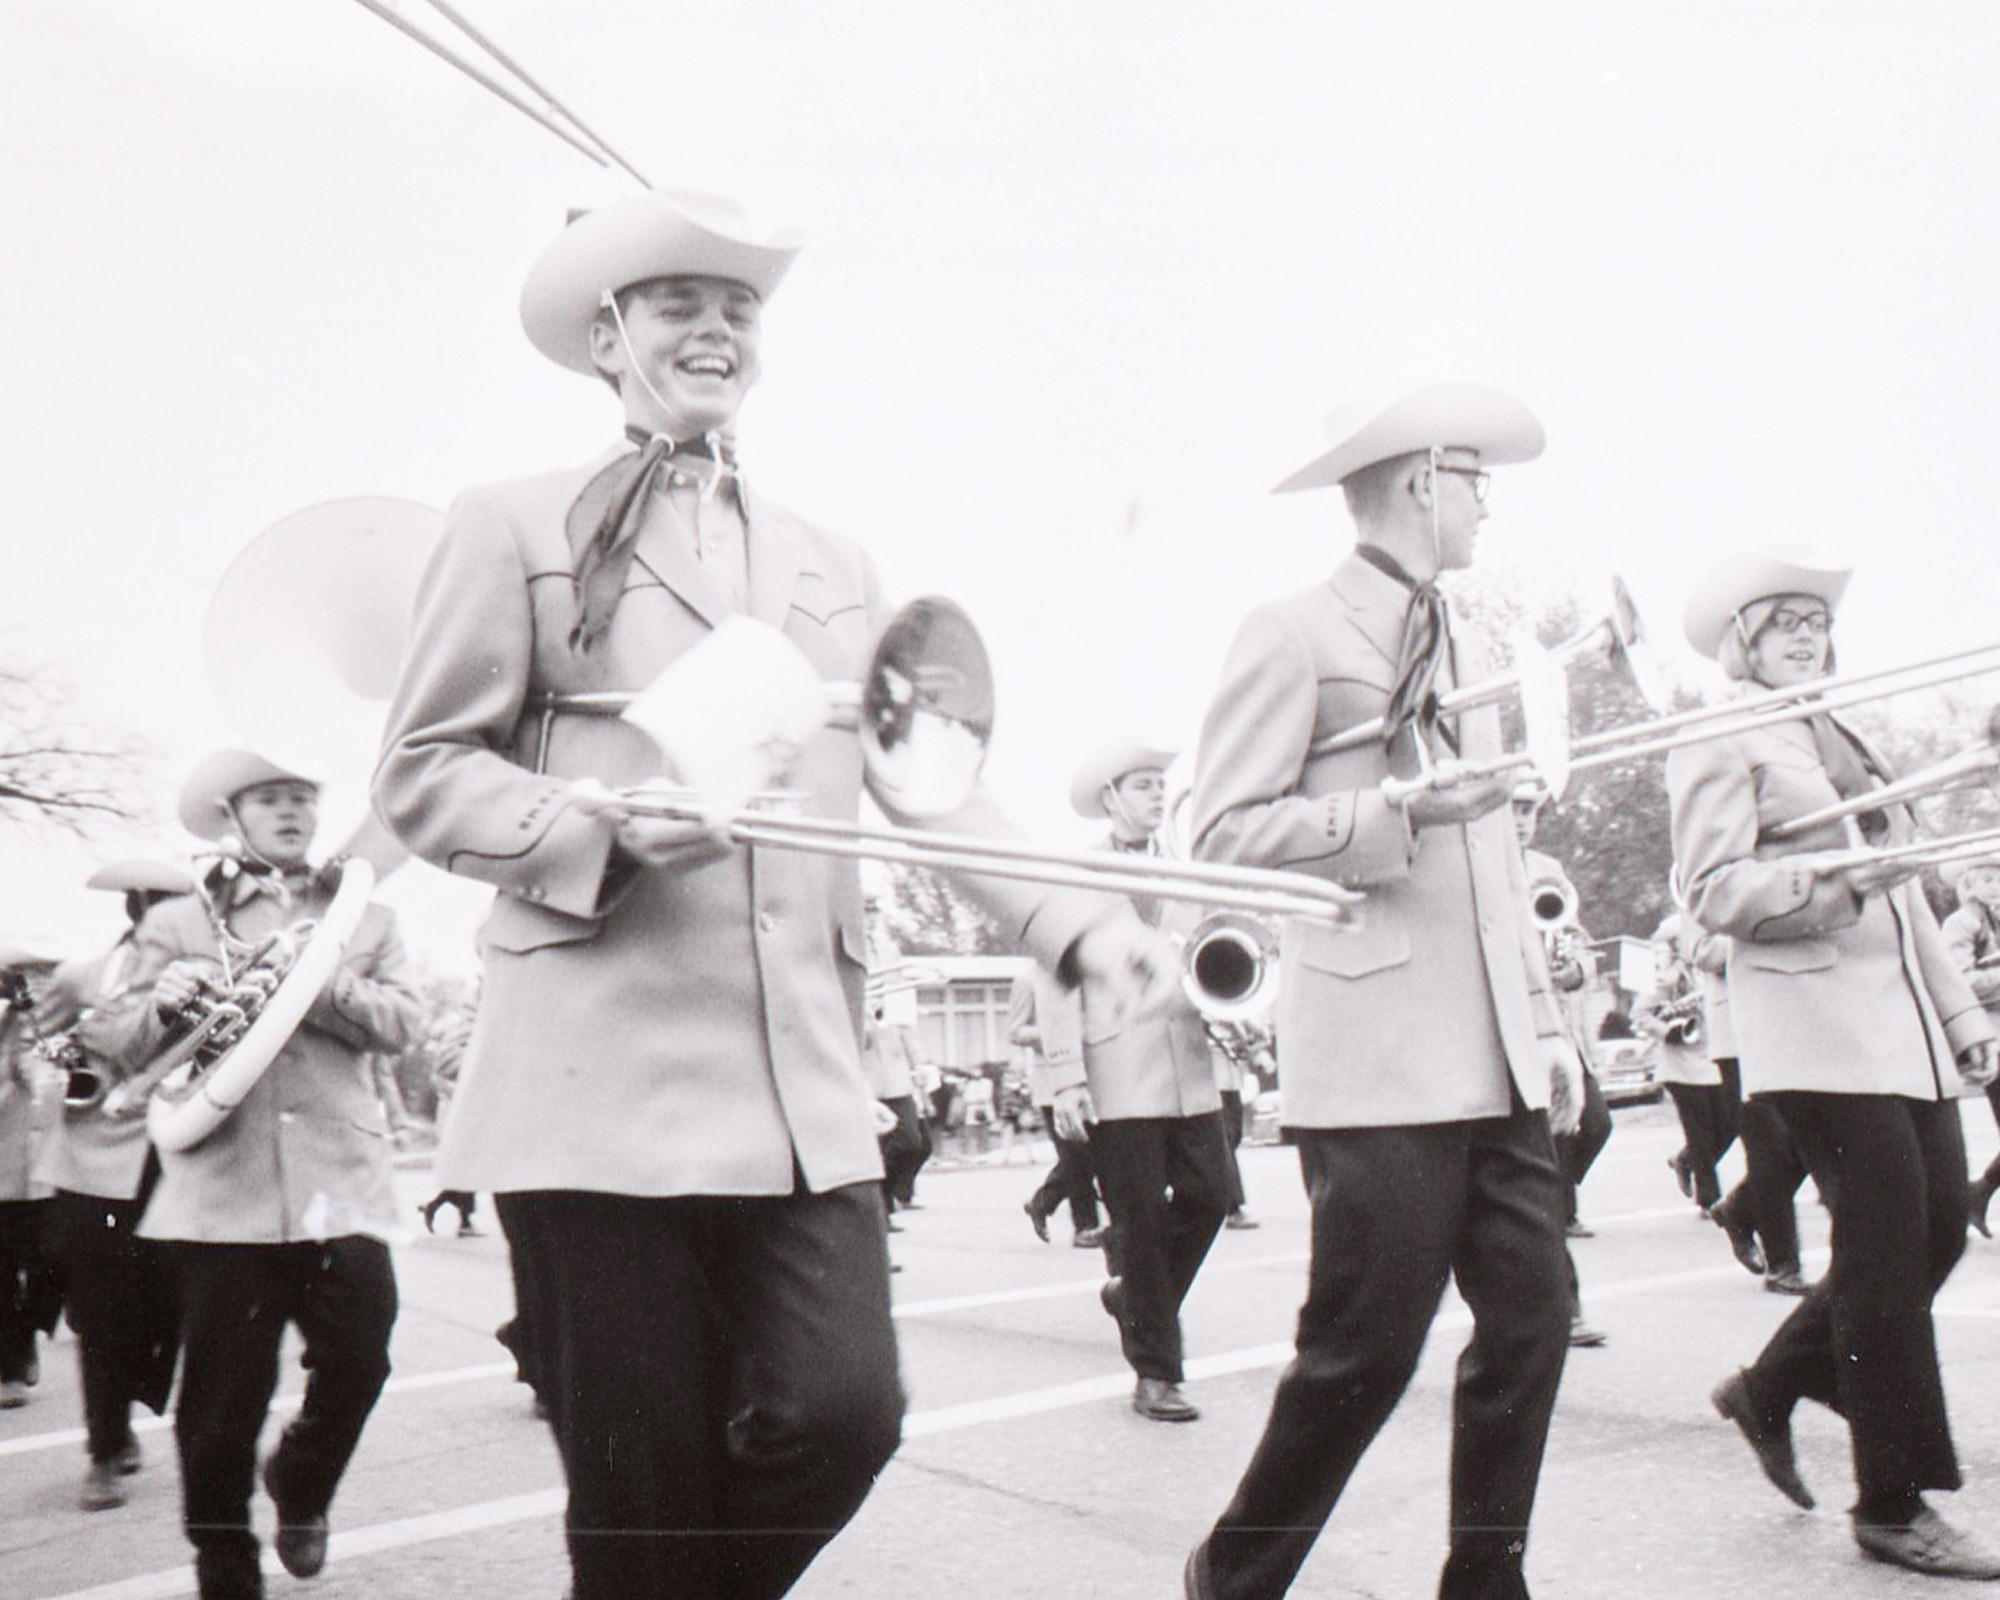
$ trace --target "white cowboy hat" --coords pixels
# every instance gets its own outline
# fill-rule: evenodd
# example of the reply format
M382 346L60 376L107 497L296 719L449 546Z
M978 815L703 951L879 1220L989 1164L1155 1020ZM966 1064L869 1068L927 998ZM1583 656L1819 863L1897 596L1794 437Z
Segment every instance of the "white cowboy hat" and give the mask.
M2000 870L2000 857L1986 856L1969 859L1952 861L1941 864L1938 869L1940 878L1946 887L1956 890L1966 874L1975 871L1995 872Z
M726 198L691 193L650 191L578 215L533 264L522 289L520 312L524 329L538 350L560 365L588 376L598 373L590 355L589 329L606 296L653 278L684 276L712 277L742 283L766 300L777 288L805 240L797 229L782 226L760 236L741 207Z
M1072 780L1069 795L1073 809L1081 815L1093 819L1106 815L1101 793L1104 787L1135 771L1150 769L1164 770L1175 760L1176 752L1156 748L1132 739L1119 739L1099 749L1079 767Z
M178 807L179 818L186 831L204 839L219 839L234 828L229 803L244 790L263 783L286 781L307 783L318 789L318 781L284 768L249 750L230 748L215 751L197 764L182 786Z
M1352 402L1329 413L1324 427L1331 446L1274 488L1281 493L1338 484L1362 468L1403 455L1435 448L1474 450L1482 467L1533 460L1543 452L1546 440L1541 423L1525 405L1504 391L1476 382L1442 382L1410 387Z
M174 865L148 858L132 858L104 864L86 880L86 888L128 893L133 892L178 895L191 893L194 887L193 878L184 870Z
M1735 615L1754 601L1786 594L1807 595L1824 601L1830 612L1836 611L1852 574L1852 565L1802 545L1779 544L1733 553L1697 581L1684 613L1684 631L1690 645L1704 656L1715 659Z

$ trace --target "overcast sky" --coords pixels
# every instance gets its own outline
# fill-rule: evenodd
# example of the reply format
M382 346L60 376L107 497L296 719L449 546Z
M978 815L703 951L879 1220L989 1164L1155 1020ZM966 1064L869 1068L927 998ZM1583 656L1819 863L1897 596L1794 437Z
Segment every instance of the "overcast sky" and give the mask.
M1841 546L1862 563L1840 637L1844 665L1875 665L1993 636L2000 375L2000 8L1980 3L1413 4L741 0L693 8L614 0L461 0L462 7L657 184L729 192L812 239L766 316L765 376L740 429L746 471L766 494L871 546L893 591L957 596L988 634L1001 681L993 783L1036 831L1071 837L1061 797L1077 759L1113 733L1189 741L1237 619L1254 600L1314 581L1352 540L1337 496L1265 493L1318 448L1321 416L1349 394L1412 378L1470 376L1512 388L1544 416L1550 450L1496 483L1482 562L1591 588L1621 570L1671 643L1691 578L1728 548L1785 537ZM96 714L143 731L175 773L231 734L201 676L200 621L219 574L260 529L323 499L390 494L441 507L465 485L586 460L616 435L615 402L532 351L515 315L521 276L570 208L631 190L347 0L8 0L0 30L5 567L0 648L67 666ZM98 855L0 836L6 923L80 933L80 880ZM465 918L414 873L396 889L439 965L461 966Z

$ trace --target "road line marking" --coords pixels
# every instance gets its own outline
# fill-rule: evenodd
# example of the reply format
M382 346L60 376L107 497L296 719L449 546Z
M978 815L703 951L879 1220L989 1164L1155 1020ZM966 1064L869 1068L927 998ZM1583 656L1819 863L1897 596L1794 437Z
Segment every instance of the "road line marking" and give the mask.
M364 1556L548 1517L561 1517L567 1502L566 1490L557 1487L332 1534L329 1560ZM932 1437L973 1427L1099 1403L1129 1394L1133 1379L1127 1371L1050 1387L912 1413L903 1419L904 1440ZM49 1600L177 1600L195 1591L192 1564L55 1596ZM1292 1359L1294 1346L1286 1340L1190 1359L1186 1364L1188 1380L1193 1381L1281 1367ZM1736 1276L1741 1269L1733 1263L1592 1287L1592 1300L1627 1298L1655 1290ZM1470 1312L1462 1303L1445 1305L1431 1325L1433 1331L1454 1331L1471 1327ZM265 1570L273 1578L283 1572L272 1554L265 1553Z

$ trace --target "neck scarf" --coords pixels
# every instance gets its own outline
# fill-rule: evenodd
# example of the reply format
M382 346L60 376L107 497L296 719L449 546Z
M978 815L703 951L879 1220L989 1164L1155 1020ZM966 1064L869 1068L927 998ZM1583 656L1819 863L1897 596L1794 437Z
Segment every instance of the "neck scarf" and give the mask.
M1448 615L1443 597L1432 582L1419 583L1393 557L1375 547L1365 544L1357 546L1357 555L1410 591L1410 604L1404 622L1389 701L1382 719L1382 735L1385 748L1406 728L1414 726L1425 735L1440 731L1435 681L1448 656L1450 641Z
M579 598L578 617L567 642L573 653L586 654L609 626L634 558L648 496L668 459L697 459L711 464L707 492L736 471L733 440L717 433L681 442L628 426L625 437L637 448L598 472L585 486L565 517L566 533L575 562L574 577Z

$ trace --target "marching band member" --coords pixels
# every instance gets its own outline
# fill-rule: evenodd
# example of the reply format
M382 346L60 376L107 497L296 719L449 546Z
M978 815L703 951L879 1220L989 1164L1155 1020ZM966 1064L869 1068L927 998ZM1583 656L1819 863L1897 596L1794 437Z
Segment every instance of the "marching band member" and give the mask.
M858 1061L865 951L859 878L851 861L730 844L701 826L628 813L610 787L660 775L660 753L629 723L546 706L549 693L637 689L741 614L780 629L826 679L859 679L887 610L863 547L810 525L752 491L735 462L734 419L760 369L760 315L799 248L795 234L758 235L729 201L649 192L582 216L540 257L522 295L523 322L535 346L563 367L615 388L630 441L597 463L467 492L455 505L422 590L375 789L378 810L420 857L495 885L480 1013L439 1166L445 1182L492 1191L511 1242L535 1259L537 1337L569 1490L567 1522L576 1600L662 1594L741 1600L782 1594L853 1514L899 1439L901 1410L871 1098ZM1099 896L973 878L968 884L1014 939L1051 967L1120 983L1140 1005L1172 986L1172 958L1155 935ZM854 820L864 773L855 739L832 729L805 741L790 779L814 815ZM939 826L1006 832L991 802L979 795Z
M1793 1459L1790 1417L1799 1400L1815 1399L1844 1417L1851 1435L1857 1491L1852 1532L1866 1555L1923 1573L2000 1579L2000 1555L1943 1521L1923 1496L1962 1481L1945 1412L1931 1304L1965 1247L1966 1155L1955 1093L1993 1078L1993 1026L1967 987L1906 864L1842 866L1840 852L1856 834L1887 840L1910 826L1903 807L1886 808L1777 841L1770 829L1878 787L1891 777L1875 753L1830 713L1820 714L1682 746L1667 759L1676 865L1694 918L1733 940L1727 974L1746 1093L1774 1101L1833 1210L1832 1263L1751 1364L1715 1389L1715 1408L1740 1428L1771 1482L1801 1507L1814 1504ZM1685 614L1688 640L1734 679L1782 689L1809 685L1832 669L1831 625L1850 573L1804 550L1776 547L1732 555L1698 583Z
M1055 1165L1022 1207L1036 1235L1044 1244L1049 1242L1048 1222L1059 1207L1068 1204L1072 1229L1072 1244L1077 1248L1098 1248L1107 1234L1102 1221L1088 1136L1070 1138L1055 1124L1053 1072L1043 1050L1033 974L1017 976L1009 990L1008 1043L1026 1054L1025 1072L1031 1101L1040 1115L1055 1152Z
M1719 1068L1708 1052L1704 986L1693 955L1704 931L1684 912L1674 911L1661 921L1651 936L1655 980L1653 989L1638 1001L1633 1019L1640 1032L1656 1041L1656 1077L1672 1098L1683 1132L1684 1146L1667 1160L1682 1194L1694 1200L1703 1219L1709 1218L1722 1197L1717 1166L1738 1136L1738 1100L1726 1090Z
M1111 1221L1104 1244L1112 1275L1101 1288L1102 1304L1118 1325L1122 1350L1136 1377L1132 1409L1153 1421L1188 1422L1200 1414L1179 1387L1184 1377L1180 1307L1236 1198L1208 1038L1199 1015L1184 995L1150 1019L1122 1016L1115 993L1087 981L1077 996L1057 995L1046 981L1036 999L1042 1046L1050 1065L1053 1118L1066 1138L1086 1137ZM1069 788L1073 810L1112 824L1102 848L1115 853L1151 854L1165 814L1165 771L1174 755L1125 738L1102 747L1080 766ZM1171 909L1150 897L1134 897L1140 916L1157 924Z
M1991 1018L2000 1019L2000 861L1983 860L1945 866L1940 874L1957 895L1958 907L1943 921L1942 932L1959 970ZM1995 1190L2000 1188L2000 1157L1996 1157L1969 1187L1968 1201L1969 1219L1983 1237L1991 1237L1986 1213ZM2000 1122L2000 1079L1985 1088L1996 1119Z
M303 1405L261 1468L277 1514L276 1552L289 1573L311 1577L326 1560L328 1507L386 1377L398 1295L387 1241L397 1231L388 1132L367 1054L400 1052L413 1037L419 1012L391 911L370 905L335 977L314 1000L302 1025L225 1123L195 1147L162 1155L160 1179L139 1226L140 1236L164 1242L174 1268L181 1306L183 1377L175 1424L183 1475L184 1520L203 1600L248 1600L264 1593L250 1511L259 1435L278 1379L281 1340L288 1322L300 1331L308 1380ZM218 979L226 951L323 915L333 891L306 863L317 824L318 785L245 750L220 750L196 765L180 791L180 822L197 837L240 841L243 871L211 874L206 893L161 903L140 923L127 996L100 1011L99 1043L129 1072L158 1056Z
M1606 1332L1585 1320L1580 1293L1580 1280L1568 1239L1593 1236L1579 1216L1578 1188L1610 1137L1613 1119L1591 1066L1592 1052L1584 1001L1592 960L1583 930L1575 920L1579 897L1562 862L1533 846L1548 789L1533 781L1516 785L1512 794L1512 822L1531 896L1545 892L1555 895L1568 910L1568 921L1548 924L1537 914L1550 981L1566 1033L1583 1066L1583 1096L1576 1129L1556 1137L1555 1148L1564 1179L1564 1218L1571 1315L1569 1342L1573 1348L1598 1348L1609 1342Z
M887 928L882 912L882 893L864 871L864 915L867 934L869 968L863 1036L863 1066L878 1107L875 1117L884 1176L885 1207L890 1214L889 1231L901 1231L892 1214L915 1206L915 1179L932 1154L932 1140L918 1109L916 1029L906 1020L916 1016L914 992L908 987L891 988L904 961Z
M54 1189L47 1212L47 1247L63 1272L67 1318L76 1333L89 1464L80 1498L84 1510L114 1509L127 1499L123 1478L139 1470L142 1453L129 1421L134 1402L164 1415L178 1353L178 1310L170 1268L159 1246L135 1232L160 1171L141 1117L107 1115L102 1096L119 1075L117 1064L93 1048L96 1011L125 993L136 965L135 931L154 904L192 892L193 882L181 868L140 858L106 864L87 879L87 887L122 894L128 926L109 951L60 966L38 1012L44 1032L70 1031L96 1094L68 1097L37 1162L38 1176Z
M34 988L55 966L54 958L24 944L0 941L0 1090L0 1410L26 1406L41 1374L36 1337L52 1334L62 1310L62 1290L57 1272L41 1246L50 1188L34 1171L36 1155L54 1116L59 1093L52 1067L43 1059Z
M1369 893L1358 928L1287 925L1276 1027L1287 1136L1297 1145L1313 1215L1313 1253L1295 1360L1279 1384L1263 1438L1221 1520L1190 1556L1184 1583L1193 1600L1268 1600L1287 1591L1358 1461L1406 1389L1446 1283L1455 1274L1475 1322L1459 1366L1451 1486L1451 1547L1439 1588L1445 1598L1525 1596L1524 1543L1569 1331L1560 1174L1545 1110L1555 1098L1557 1132L1576 1125L1582 1070L1554 1002L1507 808L1513 781L1505 775L1391 795L1383 781L1411 776L1419 759L1498 755L1501 717L1491 705L1442 722L1433 692L1474 677L1479 653L1450 626L1436 578L1472 562L1491 467L1540 455L1544 430L1516 399L1481 385L1439 383L1330 417L1331 448L1279 488L1341 484L1360 536L1357 548L1318 586L1258 608L1240 627L1202 731L1195 792L1195 847L1200 857L1317 873ZM1385 737L1340 753L1315 753L1314 742L1381 716Z

